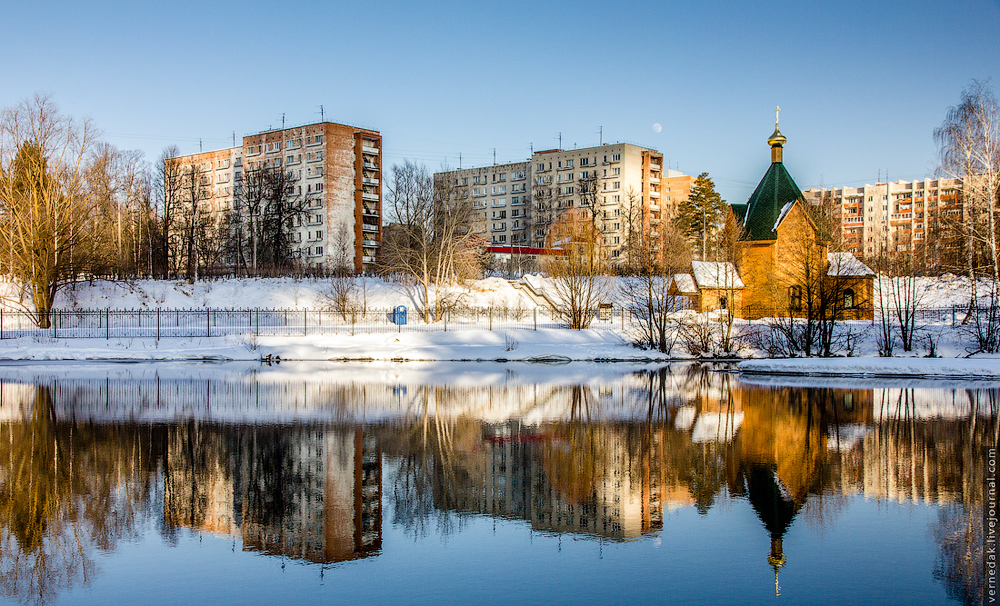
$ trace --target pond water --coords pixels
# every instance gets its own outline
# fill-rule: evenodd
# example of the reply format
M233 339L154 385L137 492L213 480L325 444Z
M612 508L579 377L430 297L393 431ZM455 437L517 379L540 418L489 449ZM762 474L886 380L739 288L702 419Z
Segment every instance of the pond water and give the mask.
M655 366L406 363L395 365L0 365L0 599L16 603L101 604L115 603L578 604L684 603L905 604L975 603L983 592L983 489L987 448L996 444L998 385L923 382L799 381L743 378L723 368L693 365Z

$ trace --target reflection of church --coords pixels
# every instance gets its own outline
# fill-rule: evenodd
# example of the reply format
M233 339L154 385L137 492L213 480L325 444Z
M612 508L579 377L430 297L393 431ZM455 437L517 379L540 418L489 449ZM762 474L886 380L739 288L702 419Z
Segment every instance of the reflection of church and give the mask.
M168 525L192 527L202 531L241 537L245 549L321 563L337 562L366 557L380 551L382 535L382 457L376 439L359 428L339 429L296 427L221 428L190 424L170 430L165 461L165 520Z

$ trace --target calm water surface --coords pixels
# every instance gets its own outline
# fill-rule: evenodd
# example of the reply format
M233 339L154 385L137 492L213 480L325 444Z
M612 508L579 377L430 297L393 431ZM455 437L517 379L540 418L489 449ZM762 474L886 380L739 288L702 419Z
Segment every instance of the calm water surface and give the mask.
M253 603L858 604L973 603L982 596L982 511L986 448L996 443L997 385L843 381L803 388L697 366L633 367L610 365L411 365L284 365L272 367L182 365L0 366L0 597L14 603L102 604Z

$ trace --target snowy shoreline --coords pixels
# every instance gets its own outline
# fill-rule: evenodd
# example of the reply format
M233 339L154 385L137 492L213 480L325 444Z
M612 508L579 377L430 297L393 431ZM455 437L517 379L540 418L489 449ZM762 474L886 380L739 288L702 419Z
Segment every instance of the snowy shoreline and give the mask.
M749 375L764 375L826 377L856 377L905 378L914 379L931 378L973 380L987 380L1000 379L1000 358L897 358L859 357L855 358L808 358L744 360L738 364L739 372Z

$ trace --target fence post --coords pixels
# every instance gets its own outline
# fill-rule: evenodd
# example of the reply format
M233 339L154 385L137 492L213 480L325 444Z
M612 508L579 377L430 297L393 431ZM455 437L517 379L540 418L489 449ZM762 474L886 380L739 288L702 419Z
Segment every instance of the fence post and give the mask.
M303 336L307 336L307 309L303 309Z
M57 333L59 313L57 310L56 314L56 316L53 320L52 327L53 325L53 338L58 338Z
M157 307L156 314L156 338L158 342L160 339L160 309L161 308Z
M533 311L534 329L534 331L537 331L537 307L535 307Z
M447 329L448 317L450 314L450 309L446 309L443 314L444 326L444 331L447 332Z
M0 340L4 339L3 334L3 310L4 309L0 308Z
M489 330L492 331L492 309L491 307L488 311L489 321Z
M207 308L206 313L206 336L210 338L210 330L211 310Z
M256 336L259 336L260 332L259 331L260 327L259 308L257 308L256 311Z
M625 317L626 309L623 305L623 307L621 307L622 327L623 332L625 328Z
M106 333L106 340L110 340L110 307L106 311L105 323Z

